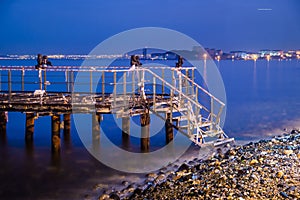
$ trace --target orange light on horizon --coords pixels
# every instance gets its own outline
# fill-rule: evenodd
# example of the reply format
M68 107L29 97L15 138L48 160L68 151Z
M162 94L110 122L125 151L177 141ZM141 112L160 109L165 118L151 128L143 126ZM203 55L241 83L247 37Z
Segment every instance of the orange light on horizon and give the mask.
M207 54L205 53L204 52L203 56L206 61L207 58Z
M267 61L270 61L271 56L269 55L267 55L266 59L267 57Z
M258 57L257 55L253 55L253 60L256 61Z

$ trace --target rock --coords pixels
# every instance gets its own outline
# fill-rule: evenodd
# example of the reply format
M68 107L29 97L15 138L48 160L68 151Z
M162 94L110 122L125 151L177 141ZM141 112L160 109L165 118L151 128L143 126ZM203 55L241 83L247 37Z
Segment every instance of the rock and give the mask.
M184 163L179 167L178 171L184 171L184 170L188 171L190 168L190 166L188 164Z
M110 199L115 200L120 200L120 198L117 194L113 192L113 194L112 192L109 196Z
M288 198L288 195L284 192L281 191L279 194L284 198Z
M289 156L290 155L293 153L293 150L284 150L283 152L284 154Z
M122 181L122 185L124 186L128 186L129 184L129 182L127 181Z
M250 161L250 165L253 166L251 165L255 165L259 163L258 160L254 159Z
M103 194L97 199L100 200L107 200L111 197L107 194Z
M277 178L279 178L283 177L284 173L283 171L278 171L276 175Z
M158 175L154 173L150 173L145 176L148 178L156 178L157 176Z

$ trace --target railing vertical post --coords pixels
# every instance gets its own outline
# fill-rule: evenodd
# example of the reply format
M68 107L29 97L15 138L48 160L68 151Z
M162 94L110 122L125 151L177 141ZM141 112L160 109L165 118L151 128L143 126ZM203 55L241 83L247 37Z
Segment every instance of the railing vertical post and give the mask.
M2 91L2 71L0 69L0 91Z
M73 94L74 90L74 71L71 71L71 83L70 81L71 87L71 91Z
M114 87L113 91L114 89L113 93L114 99L114 106L116 106L116 94L117 96L116 89L116 83L117 79L116 81L117 77L116 70L114 70L113 83Z
M103 71L102 74L102 102L106 101L105 100L105 71Z
M26 69L22 68L21 75L21 90L24 91L24 82L25 70Z
M47 88L47 84L46 81L47 83L46 78L46 69L44 69L44 89L46 92Z
M39 89L42 90L42 69L40 69L38 70L39 76L38 74L39 78Z
M157 78L153 77L153 109L155 112L156 104L156 79Z
M186 73L186 78L187 76L186 81L185 79L186 87L186 94L188 97L189 93L189 86L188 79L187 78L189 77L189 73L188 69L185 69Z
M11 102L11 94L12 96L11 92L12 88L11 83L11 71L9 68L8 73L8 84L9 98L9 102Z
M93 91L93 84L92 86L93 82L92 84L93 79L92 74L93 76L92 71L91 69L90 72L90 93L94 92Z
M132 72L132 94L133 102L135 102L135 75L134 77L135 72L133 70Z
M66 87L68 93L69 91L69 72L68 68L66 68L65 75Z
M123 92L124 98L123 96L124 104L124 108L125 110L126 102L126 91L127 93L126 88L127 85L126 80L126 72L124 72L123 75Z
M166 80L165 79L165 77L164 68L162 68L162 79ZM164 94L164 82L162 82L162 94Z
M170 110L169 108L170 115L170 119L173 119L173 103L174 91L175 90L171 89L170 94Z
M211 111L210 116L211 114L211 121L213 125L214 110L214 100L211 96ZM212 124L210 127L210 130L212 130Z
M192 72L191 79L194 83L195 82L194 78L195 80L195 72L193 67L191 70Z
M140 94L143 100L144 99L145 100L146 99L145 92L145 72L142 68L141 73L140 88Z
M178 72L179 80L179 84L178 82L179 86L179 93L180 91L179 96L179 105L181 108L181 103L182 89L182 74L180 73L182 73L180 69L179 70L179 74Z

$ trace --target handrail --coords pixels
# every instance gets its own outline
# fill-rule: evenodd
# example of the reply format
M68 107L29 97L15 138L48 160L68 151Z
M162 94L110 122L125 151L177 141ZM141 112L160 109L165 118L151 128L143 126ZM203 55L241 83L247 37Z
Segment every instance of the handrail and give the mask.
M202 109L203 106L197 102L196 102L192 99L184 94L184 93L180 91L175 87L171 85L171 84L167 82L159 76L150 70L148 69L142 68L144 69L137 69L141 71L143 71L144 70L148 72L154 76L158 79L165 83L168 86L172 89L177 92L181 95L187 99L191 102L195 104L198 108Z
M183 77L189 81L194 85L204 92L205 93L210 97L217 101L219 103L223 106L225 106L225 104L220 100L216 97L214 96L202 87L192 80L187 76L179 71ZM178 70L173 68L172 70L176 70L176 71Z
M120 72L126 72L131 71L129 66L82 66L50 66L48 67L40 70L47 71L62 71L71 70L75 72L88 71L88 72L92 71L101 72L115 72L113 71ZM10 70L14 70L18 71L20 70L33 71L37 71L39 70L34 67L36 66L0 66L0 71ZM170 69L170 70L174 69L174 67L164 66L166 67L158 66L147 66L147 69ZM182 69L195 69L195 67L182 67ZM144 66L143 69L145 69Z

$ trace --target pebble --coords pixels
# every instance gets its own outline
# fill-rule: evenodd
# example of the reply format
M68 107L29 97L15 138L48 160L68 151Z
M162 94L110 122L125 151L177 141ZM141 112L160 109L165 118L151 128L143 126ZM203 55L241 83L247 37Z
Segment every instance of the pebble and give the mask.
M286 155L291 155L293 152L293 150L285 150L282 152Z
M291 133L291 134L274 138L271 140L262 140L258 142L252 142L243 146L231 146L227 152L220 156L220 151L206 160L193 160L193 162L183 163L174 173L154 174L148 174L147 177L151 177L155 180L155 184L149 186L143 190L136 192L134 197L126 197L123 199L136 199L140 200L149 199L228 199L300 199L300 187L299 183L300 175L300 138L298 130Z
M250 165L255 165L259 163L258 160L254 159L250 161Z

